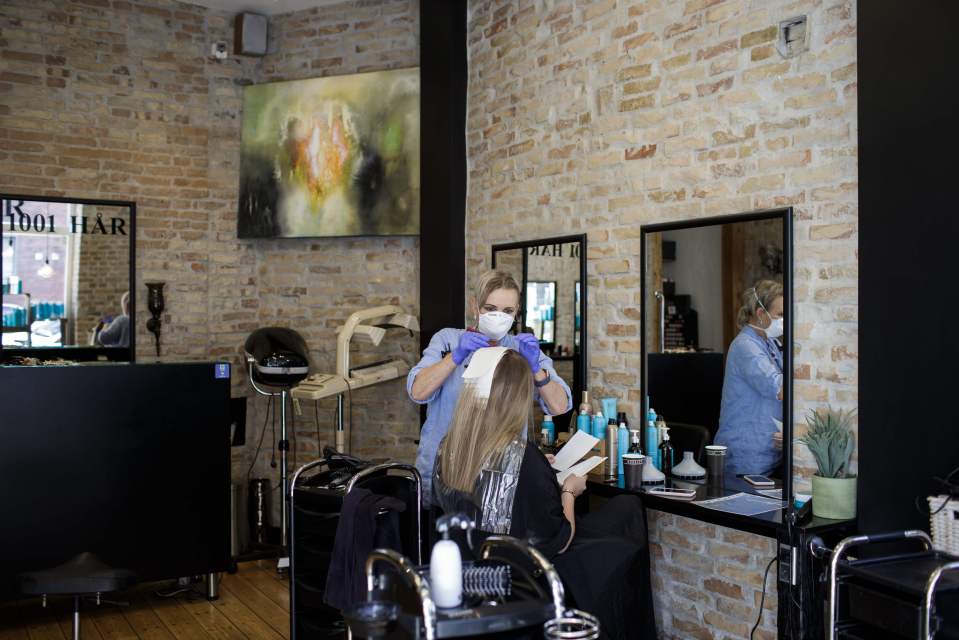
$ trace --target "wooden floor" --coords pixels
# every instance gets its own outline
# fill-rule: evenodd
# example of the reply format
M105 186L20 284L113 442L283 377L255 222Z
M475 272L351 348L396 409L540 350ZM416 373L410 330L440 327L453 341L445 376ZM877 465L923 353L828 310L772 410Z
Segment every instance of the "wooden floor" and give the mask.
M97 607L92 603L84 603L81 613L81 639L93 640L141 639L145 640L242 639L289 639L289 592L286 578L276 573L274 562L263 560L240 564L237 574L223 574L220 583L220 598L213 602L184 595L171 598L157 597L154 591L170 587L169 582L146 585L121 596L131 604L125 607L107 604ZM52 599L49 608L43 609L38 599L0 604L0 640L70 640L72 631L72 600ZM203 592L202 585L196 585L198 591Z

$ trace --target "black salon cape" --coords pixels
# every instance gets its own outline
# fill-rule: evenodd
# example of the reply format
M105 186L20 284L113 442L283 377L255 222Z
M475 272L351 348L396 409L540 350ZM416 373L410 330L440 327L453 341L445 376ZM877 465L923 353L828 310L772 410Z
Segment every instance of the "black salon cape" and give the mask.
M367 586L365 574L365 559L374 548L386 548L402 552L402 546L399 530L398 513L405 510L406 505L397 498L375 494L366 489L356 487L344 497L336 532L332 556L324 592L324 602L340 610L348 610L357 603L365 601Z
M572 597L574 606L599 617L603 637L613 639L656 639L656 634L650 580L650 565L646 524L642 505L638 496L624 495L615 497L596 511L576 520L575 538L566 552L558 553L569 539L570 526L563 513L561 501L561 490L554 471L545 457L535 446L527 444L513 505L510 536L528 540L551 560L562 578L567 591L567 601Z

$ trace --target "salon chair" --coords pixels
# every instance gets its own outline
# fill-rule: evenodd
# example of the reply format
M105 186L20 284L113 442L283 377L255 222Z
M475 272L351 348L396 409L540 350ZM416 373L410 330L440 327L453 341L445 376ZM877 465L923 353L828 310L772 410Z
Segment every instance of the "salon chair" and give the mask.
M461 638L540 639L577 638L585 640L599 638L599 621L588 613L566 608L564 587L553 565L527 543L508 536L490 535L476 548L478 561L464 561L464 581L463 604L450 610L435 606L429 581L429 565L416 565L407 558L391 550L375 549L366 560L367 601L344 613L353 637L379 638L388 637L434 640L445 638ZM507 572L497 574L497 579L473 581L467 579L467 571L496 571L507 567ZM525 566L514 563L515 558L525 559ZM526 566L536 567L528 572Z
M18 589L21 594L29 596L41 596L46 607L48 596L72 596L74 601L73 616L73 640L80 640L80 602L82 597L95 597L99 606L101 594L123 590L133 585L136 580L134 573L126 569L110 567L92 553L84 552L58 566L44 570L20 573L18 577Z
M711 439L709 430L705 426L669 421L667 425L669 429L669 434L677 459L682 459L682 452L687 451L693 452L696 462L701 465L705 465L704 457L705 447Z

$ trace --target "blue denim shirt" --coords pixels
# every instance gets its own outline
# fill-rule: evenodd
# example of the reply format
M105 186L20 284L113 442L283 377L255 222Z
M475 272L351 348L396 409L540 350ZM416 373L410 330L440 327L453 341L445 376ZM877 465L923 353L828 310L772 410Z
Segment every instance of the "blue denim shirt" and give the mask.
M412 398L412 385L420 371L441 361L443 357L457 346L465 329L444 328L433 336L421 359L408 373L407 390L409 397L419 404L427 404L427 417L421 432L416 461L416 466L422 477L424 493L424 507L432 503L432 476L439 444L448 431L462 385L462 376L470 361L469 357L455 369L432 395L422 402ZM557 374L549 357L540 352L540 367L548 371L551 379L562 386L567 396L566 412L572 410L572 398L569 386ZM518 351L518 344L513 335L507 335L500 341L499 345ZM544 412L550 413L538 390L534 388L534 399L538 400Z
M777 430L773 419L782 421L782 401L777 398L783 383L783 358L775 342L761 336L749 326L745 326L731 344L726 361L719 426L714 443L728 446L725 471L729 474L767 474L773 471L780 462L782 453L774 447L772 436Z

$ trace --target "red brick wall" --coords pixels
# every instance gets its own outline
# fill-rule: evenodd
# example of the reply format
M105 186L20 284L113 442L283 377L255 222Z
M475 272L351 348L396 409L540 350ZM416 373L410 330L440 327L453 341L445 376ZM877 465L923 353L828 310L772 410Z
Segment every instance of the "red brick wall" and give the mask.
M252 329L271 324L291 326L303 332L321 369L332 370L334 330L351 311L389 301L417 311L418 238L239 241L236 232L241 105L243 84L418 65L418 9L414 0L357 1L271 18L271 54L263 58L230 57L220 61L209 55L212 42L226 40L232 52L232 15L170 0L84 0L77 2L7 0L0 11L0 189L19 193L131 200L137 202L137 348L140 361L154 359L152 335L145 331L145 281L166 281L167 310L163 318L164 360L228 359L234 364L234 395L249 395L241 357L243 341ZM398 382L354 394L357 451L413 459L419 416ZM391 354L415 361L416 340L396 336L375 360ZM300 461L316 448L311 412L302 421ZM263 401L251 401L247 438L255 443L262 421ZM244 477L253 447L234 452L235 476ZM320 429L327 430L330 423L324 407ZM277 473L263 466L262 474L273 476Z

